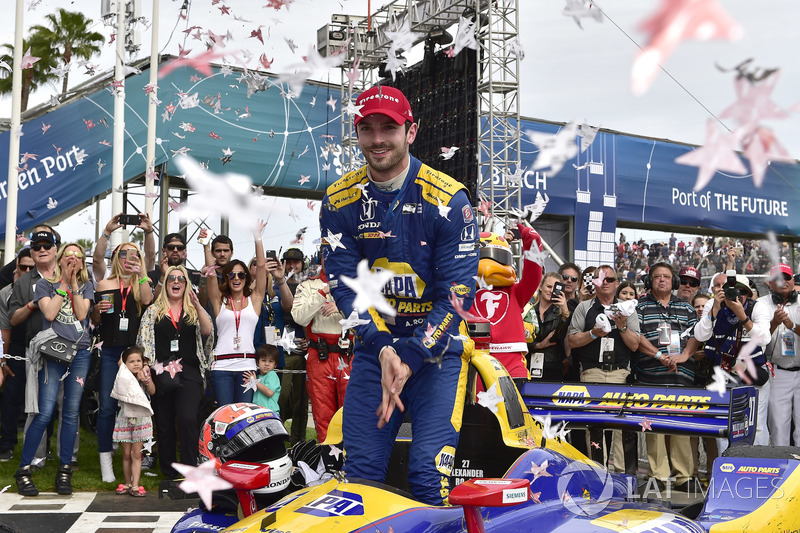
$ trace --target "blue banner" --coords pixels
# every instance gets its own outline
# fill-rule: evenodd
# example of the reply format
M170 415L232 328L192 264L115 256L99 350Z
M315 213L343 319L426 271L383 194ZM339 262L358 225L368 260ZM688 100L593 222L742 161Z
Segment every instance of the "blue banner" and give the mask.
M606 203L613 203L610 197L615 197L616 220L636 223L696 227L748 233L764 233L770 230L783 235L800 235L800 164L772 162L767 169L762 189L755 187L751 175L737 176L717 172L709 185L703 191L693 192L698 172L698 168L677 164L674 159L696 148L688 145L600 131L589 149L566 163L557 174L531 170L538 155L538 148L523 135L521 165L527 169L522 180L522 204L534 203L537 191L548 194L550 201L544 213L559 215L576 216L577 206L586 191L603 195ZM548 123L525 120L520 127L523 133L528 130L554 134L563 126ZM589 219L576 220L576 229L588 225ZM749 160L742 158L746 166Z
M177 153L184 153L197 159L215 173L234 172L247 175L267 193L293 191L293 196L302 197L321 192L342 175L340 138L341 108L339 87L308 83L299 96L275 79L252 71L246 74L226 67L214 67L211 75L203 76L189 68L179 68L158 81L159 112L155 166L168 162L167 173L177 173L168 163ZM93 197L107 193L112 188L113 118L114 97L110 79L98 83L83 96L59 106L24 123L21 137L17 228L24 230L68 212ZM149 70L126 78L124 172L125 183L146 172L146 143ZM7 168L10 131L0 134L0 168ZM0 181L0 212L6 213L7 180ZM0 218L0 236L5 234L5 219Z

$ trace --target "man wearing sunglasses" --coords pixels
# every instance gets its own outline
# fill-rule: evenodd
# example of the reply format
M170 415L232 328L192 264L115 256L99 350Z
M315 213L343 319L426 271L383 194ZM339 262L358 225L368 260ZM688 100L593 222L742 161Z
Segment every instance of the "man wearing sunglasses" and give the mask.
M26 380L25 360L9 359L0 359L0 387L5 383L5 387L0 404L0 462L5 462L11 459L18 440L18 432L17 423L24 407L24 396ZM24 357L26 345L25 341L26 333L25 323L12 327L10 321L9 305L14 285L22 275L33 270L35 265L29 248L23 248L19 253L15 261L14 277L12 283L0 289L0 328L5 353L13 356Z
M148 273L151 283L155 285L154 296L154 301L159 295L165 281L165 274L169 267L174 266L184 266L189 274L192 285L195 288L199 286L201 275L199 271L190 268L185 265L185 261L187 256L185 239L183 235L179 233L171 233L165 236L161 253L161 259L157 267Z
M680 299L689 302L691 302L695 295L699 292L701 279L699 271L695 268L691 266L687 266L682 268L679 273L680 283L676 296Z
M32 338L42 330L42 315L38 305L34 303L35 288L39 279L52 277L55 273L56 261L55 261L58 249L56 235L42 226L37 226L31 236L30 248L35 268L20 276L14 284L9 305L10 321L11 326L25 325L25 346L26 350ZM39 452L43 450L41 446L34 461L34 465L40 460L45 461ZM32 420L33 415L29 415L28 422Z
M771 267L770 279L767 283L770 293L757 299L751 318L756 326L764 335L769 334L769 341L765 346L764 353L773 366L774 375L770 383L771 387L768 411L768 424L771 443L775 446L788 446L790 442L790 429L794 421L793 437L796 446L800 441L800 399L800 357L797 344L800 339L800 306L791 267L785 263ZM759 418L758 425L763 422Z
M581 382L626 384L630 371L630 361L639 344L639 322L637 313L633 312L626 316L615 307L618 301L615 295L618 284L616 273L611 265L601 265L595 272L594 284L596 288L596 297L579 303L574 311L567 337L574 361L580 364L580 378ZM624 454L624 472L635 476L638 468L637 442L638 438L635 432L628 431L622 432L615 431L614 440L622 439ZM590 430L590 440L603 443L603 428L594 428ZM592 447L590 451L594 460L603 463L603 448ZM611 329L607 333L598 323L597 318L602 315L607 317ZM615 459L615 466L622 467Z

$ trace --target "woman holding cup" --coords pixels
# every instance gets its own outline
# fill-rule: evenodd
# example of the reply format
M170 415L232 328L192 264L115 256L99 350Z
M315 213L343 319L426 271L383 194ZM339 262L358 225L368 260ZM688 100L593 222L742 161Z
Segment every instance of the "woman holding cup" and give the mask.
M111 275L97 284L95 296L96 303L92 312L92 322L99 326L100 338L102 342L99 394L99 409L97 421L97 432L102 478L103 482L111 483L115 481L112 465L113 457L112 438L118 402L110 396L121 359L122 352L135 343L142 315L145 309L153 300L153 293L144 269L144 263L140 249L136 244L128 242L117 247L112 254Z

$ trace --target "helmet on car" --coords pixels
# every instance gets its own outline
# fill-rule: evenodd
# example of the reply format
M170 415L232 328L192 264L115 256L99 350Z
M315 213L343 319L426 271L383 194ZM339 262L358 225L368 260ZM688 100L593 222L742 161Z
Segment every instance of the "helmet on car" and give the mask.
M279 416L271 410L249 403L234 403L220 407L208 416L201 430L199 441L199 461L203 462L217 458L223 463L234 460L256 463L268 464L271 468L270 483L267 487L255 490L256 493L273 493L285 489L289 483L292 464L284 443L289 437Z
M495 233L485 232L479 233L480 258L478 275L488 284L503 287L512 285L516 280L513 255L509 244L505 238Z

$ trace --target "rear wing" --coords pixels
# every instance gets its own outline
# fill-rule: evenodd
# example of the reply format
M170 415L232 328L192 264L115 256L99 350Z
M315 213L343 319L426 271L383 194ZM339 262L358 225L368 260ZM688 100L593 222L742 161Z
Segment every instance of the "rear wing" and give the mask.
M635 385L578 383L574 384L530 381L523 385L521 395L530 413L536 417L550 415L553 421L566 421L571 426L601 426L605 428L643 430L649 424L649 429L659 433L682 434L720 438L727 438L732 446L753 443L756 427L757 391L754 387L744 386L726 390L722 395L705 389Z

